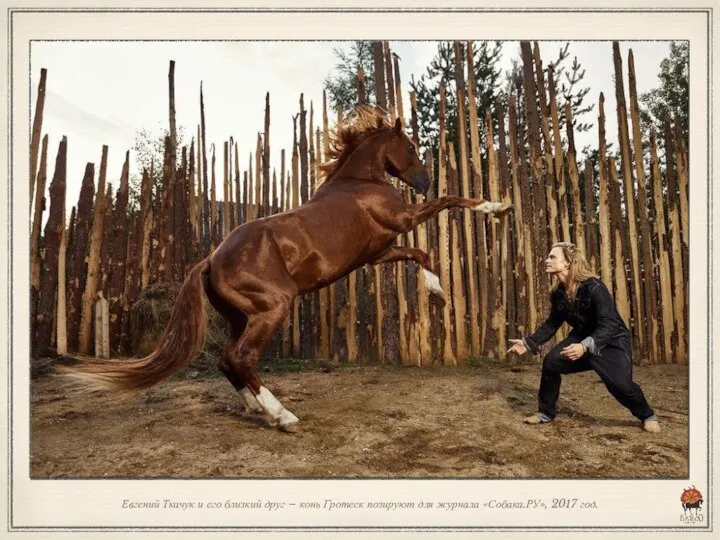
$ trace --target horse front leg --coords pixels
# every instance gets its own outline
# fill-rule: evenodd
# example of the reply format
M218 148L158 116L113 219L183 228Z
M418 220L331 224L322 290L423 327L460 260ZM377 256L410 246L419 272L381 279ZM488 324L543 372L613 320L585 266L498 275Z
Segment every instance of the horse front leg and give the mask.
M414 205L408 205L405 209L405 214L403 222L406 228L405 232L412 230L420 224L435 216L440 212L451 207L460 207L469 209L498 216L502 216L511 210L513 205L500 202L489 201L482 199L470 199L457 196L444 196L428 202Z
M369 263L373 265L393 262L413 260L422 267L425 279L426 286L430 294L430 300L444 308L446 302L445 295L440 285L440 281L438 277L431 268L429 255L420 249L406 247L392 246L386 250L377 258Z

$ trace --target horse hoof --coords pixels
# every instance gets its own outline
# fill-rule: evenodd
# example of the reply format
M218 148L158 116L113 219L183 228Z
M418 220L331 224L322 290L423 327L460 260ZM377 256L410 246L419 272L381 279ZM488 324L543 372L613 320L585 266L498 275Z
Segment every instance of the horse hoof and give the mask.
M278 430L288 433L298 433L299 431L299 422L295 422L291 423L278 426Z
M440 308L444 308L446 304L446 302L445 298L431 293L430 298L430 302Z

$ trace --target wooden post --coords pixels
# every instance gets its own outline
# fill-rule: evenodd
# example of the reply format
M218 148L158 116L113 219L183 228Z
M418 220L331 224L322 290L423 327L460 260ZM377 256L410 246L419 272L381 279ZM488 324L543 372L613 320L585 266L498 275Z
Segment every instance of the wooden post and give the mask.
M169 87L169 123L170 163L173 176L176 169L177 155L176 113L175 108L174 81L174 74L175 64L174 60L170 60L169 65L168 79Z
M462 222L464 234L463 246L466 265L467 300L470 312L469 322L470 340L470 353L474 356L480 355L480 341L481 333L478 320L480 305L477 284L473 222L474 218L473 211L469 209L464 209ZM468 166L468 156L466 135L467 131L465 116L465 79L464 75L465 63L462 47L460 41L454 41L455 61L455 78L457 93L457 115L458 135L459 165L461 180L461 196L465 198L472 198ZM468 92L470 102L475 102L474 88ZM472 59L467 67L469 72L474 70ZM476 131L476 124L471 124L471 131ZM474 82L474 77L470 77L471 82Z
M455 332L452 324L451 315L453 299L451 285L450 232L448 212L443 212L438 215L439 227L439 249L440 277L441 286L446 296L447 304L443 311L444 338L443 353L443 364L457 365L457 358L453 344L455 340ZM446 92L445 81L442 81L440 88L439 125L438 191L438 197L448 195L448 178L446 162L447 158L446 139L446 119L445 115L446 107Z
M625 267L625 262L627 253L624 247L623 236L625 232L621 215L620 200L620 188L616 163L613 157L608 158L611 235L613 235L612 247L613 251L613 259L615 300L619 314L629 326L632 312L630 305Z
M485 343L490 320L488 305L488 296L480 291L487 291L491 285L489 279L489 265L486 247L486 219L476 212L474 216L475 228L475 244L478 255L469 259L478 270L476 280L478 284L477 293L479 300L478 311L471 316L477 323L477 328L474 332L479 331L479 354L486 352ZM470 141L472 168L471 172L472 176L471 185L473 198L483 198L483 180L481 162L479 134L481 127L478 117L476 98L476 75L474 69L474 57L473 42L469 41L466 44L466 61L468 68L467 99L470 130Z
M165 137L165 148L163 168L163 177L160 219L162 219L161 254L161 266L163 271L161 273L164 277L164 281L169 282L174 281L175 247L175 199L174 195L175 181L175 174L172 164L171 144L170 137Z
M675 146L673 134L670 125L666 121L665 130L665 144L666 158L668 223L669 227L671 262L673 270L673 305L676 330L674 338L675 351L674 360L678 363L687 363L686 332L686 321L684 309L686 294L686 282L683 270L681 239L681 233L680 214L677 201L677 172L674 162L677 157L674 153Z
M657 362L660 357L659 323L657 317L658 309L655 288L657 280L654 270L652 249L653 245L650 228L650 217L648 211L647 188L643 159L642 136L639 117L639 109L637 96L633 53L630 49L628 59L630 108L633 133L633 146L635 158L635 168L638 184L638 210L640 226L640 249L642 253L642 281L643 303L644 309L640 310L646 318L646 327L648 334L647 344L648 351L653 362Z
M660 307L662 315L662 363L671 363L674 356L672 344L672 338L674 330L673 303L671 269L669 258L670 243L665 224L664 197L661 175L658 160L655 136L653 132L650 137L651 174L655 221L655 231L658 245L655 251L658 270L657 274L660 290Z
M212 242L212 251L218 244L218 232L217 197L216 179L215 170L216 157L215 156L215 146L213 142L211 146L211 173L210 196L210 235Z
M452 278L451 287L452 303L454 314L456 345L455 351L457 363L462 364L466 363L468 356L467 327L466 284L463 274L463 262L461 242L462 242L462 231L460 221L459 211L451 210L449 214L450 235L451 239L450 246L450 262ZM457 195L459 191L458 173L454 145L449 140L447 144L448 166L447 170L448 182L448 194Z
M374 63L374 77L376 101L378 106L384 110L388 109L385 90L385 77L384 62L383 43L380 41L373 41L371 45Z
M200 90L201 126L202 154L202 169L203 179L202 183L203 203L203 220L204 224L203 231L203 253L207 255L210 251L211 238L212 232L210 219L210 210L208 206L208 174L207 170L208 166L206 148L206 142L205 119L203 98L202 85L201 81Z
M223 152L224 150L223 159L224 157L223 166L223 228L222 235L223 239L229 232L230 228L230 188L229 153L228 142L224 140Z
M505 322L505 307L502 302L502 292L501 255L500 251L501 237L497 220L490 215L486 214L490 221L491 281L495 285L489 293L489 304L492 308L491 324L492 338L489 345L500 358L504 358L506 349ZM497 201L501 200L497 156L494 146L494 140L492 118L489 109L486 114L485 128L486 132L486 153L488 161L488 180L489 196L491 200Z
M502 310L500 324L500 338L497 351L500 358L505 358L507 347L506 336L509 330L515 336L516 314L516 304L517 296L515 284L514 262L517 251L513 246L511 230L514 223L509 216L505 218L499 218L500 256L500 269L502 277L500 283L501 295L500 302ZM498 131L498 142L499 186L499 199L503 204L508 206L512 203L510 174L508 161L505 125L505 113L502 101L498 97L496 104Z
M141 290L145 290L149 286L150 276L149 265L151 245L151 238L153 218L152 197L152 179L147 170L144 170L142 179L140 209L140 217L142 225L142 236L140 258Z
M194 138L191 142L189 157L188 186L187 190L188 206L188 217L190 226L190 230L193 240L191 244L193 247L192 259L196 258L195 247L197 242L195 240L197 236L197 207L195 185L195 142Z
M40 139L42 132L42 126L46 87L46 78L47 72L46 68L41 68L40 77L38 88L35 113L31 138L30 155L29 184L29 203L32 209L34 185L37 168L38 153L40 145ZM40 197L44 197L44 191L38 190Z
M39 357L48 355L50 351L53 331L56 324L55 318L58 286L58 272L59 252L62 236L64 231L67 147L67 138L63 137L59 145L54 174L50 187L50 210L44 233L44 265L45 275L42 281L40 290L37 314L34 322L35 338L33 342L33 357Z
M599 256L600 248L598 244L599 239L598 226L595 217L595 212L596 206L594 198L594 181L593 168L590 160L586 159L584 171L584 192L585 214L585 244L587 251L587 259L595 272L599 267Z
M65 219L63 208L63 225L58 253L58 275L56 321L56 351L58 355L63 355L68 352L67 343L67 328L66 324L67 320L66 316L67 312L66 305L66 263L67 239L68 233L64 225Z
M37 193L35 197L35 204L30 246L31 250L31 320L35 321L35 314L37 307L37 301L39 297L40 285L41 256L40 251L40 235L43 213L45 209L45 193L47 174L47 157L48 135L43 138L40 165L37 176Z
M573 214L573 241L582 253L590 260L590 254L586 248L585 237L585 219L589 221L594 209L594 204L586 208L586 216L583 217L581 206L579 174L577 164L576 150L574 140L574 133L572 121L572 112L570 103L566 103L565 108L566 123L568 142L568 152L567 157L569 178L570 176ZM592 199L592 192L590 196Z
M109 259L111 263L107 294L110 312L110 335L116 340L120 333L120 326L122 314L127 300L123 295L125 288L126 258L128 239L130 232L127 220L127 209L129 190L129 152L126 152L125 162L122 169L120 183L116 196L116 201L112 216L111 229L106 231L106 236L111 238L113 252ZM115 348L119 350L120 342L115 341Z
M89 252L89 259L86 283L82 298L82 306L79 337L79 353L87 355L91 353L92 315L96 297L100 266L100 261L99 257L103 235L103 224L106 207L106 197L105 193L107 160L108 147L104 145L102 149L102 155L98 186L95 203L92 229Z
M559 213L560 225L562 232L563 241L570 241L569 215L563 161L563 153L560 133L561 129L560 125L553 73L553 69L551 65L548 69L548 82L550 102L550 107L553 129L554 157L554 163L553 168Z
M674 126L674 137L675 145L674 150L677 172L677 176L679 196L679 204L683 262L683 267L684 275L688 276L689 268L688 269L689 229L688 179L688 173L687 154L684 141L680 129L680 125L676 122ZM687 304L687 297L685 301Z
M529 42L525 41L520 43L523 62L523 78L527 135L529 143L529 180L532 187L532 195L534 203L534 211L531 223L535 224L535 244L533 252L534 260L533 269L544 268L544 260L548 251L547 219L546 212L547 204L545 192L541 187L542 177L542 159L539 136L540 132L539 119L536 101L536 89L533 74L533 58ZM537 271L534 277L536 281L537 309L544 314L549 313L548 280Z
M527 180L521 173L519 162L522 158L519 153L518 143L519 139L516 96L512 95L510 99L509 122L509 133L511 168L513 187L513 194L515 233L517 240L517 260L516 275L517 285L516 289L519 305L527 305L527 309L518 309L518 332L522 335L526 335L535 330L537 322L537 312L536 301L533 251L533 226L531 220L532 213L529 186Z
M396 118L395 90L392 63L392 58L388 41L383 41L383 61L385 69L385 80L387 88L387 92L386 96L388 104L388 111L392 122L394 122Z
M610 217L610 211L608 198L607 159L607 150L605 134L604 94L601 91L599 98L599 209L598 213L599 221L599 235L600 257L601 279L609 288L613 282L611 259L611 237L609 217Z
M632 307L633 311L634 327L640 354L645 355L647 349L646 338L646 314L643 308L642 295L642 279L640 273L640 258L639 254L636 209L636 203L633 185L634 181L632 173L632 157L630 151L627 118L627 111L625 102L622 63L618 41L613 41L613 55L615 71L615 83L618 121L618 138L620 145L623 176L623 182L625 189L625 205L628 224L632 278L633 302Z
M67 325L69 350L78 351L80 322L82 306L81 298L84 290L87 276L87 269L86 262L88 254L88 243L91 227L91 221L93 214L93 198L95 194L94 179L94 163L87 163L80 191L73 235L73 244L70 257L69 272L69 281L67 289Z
M101 293L94 305L95 338L94 347L95 358L110 358L109 335L109 322L108 303Z
M542 132L546 172L545 191L545 198L547 202L549 231L550 233L550 245L559 241L558 208L556 197L557 190L555 184L554 161L552 153L552 142L550 134L550 114L547 103L547 98L545 92L545 87L544 72L540 56L538 43L534 41L533 53L535 65L535 73L537 81L536 88L539 106L540 106L540 124Z

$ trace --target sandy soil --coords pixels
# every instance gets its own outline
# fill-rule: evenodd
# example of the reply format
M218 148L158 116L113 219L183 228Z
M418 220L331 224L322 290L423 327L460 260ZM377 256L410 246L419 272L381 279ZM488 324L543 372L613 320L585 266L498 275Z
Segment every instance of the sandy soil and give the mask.
M662 434L643 433L637 421L611 397L593 371L564 377L558 418L549 425L531 426L521 423L522 418L535 410L539 364L491 364L453 368L409 368L378 366L314 368L308 371L263 374L264 382L301 421L299 434L289 434L267 427L262 418L244 411L238 396L225 378L189 378L187 373L145 392L121 396L103 393L77 395L67 391L56 377L41 377L33 382L31 392L31 477L35 478L155 477L175 478L244 477L327 478L409 477L536 478L683 478L688 476L688 368L676 365L635 367L635 376L661 420Z

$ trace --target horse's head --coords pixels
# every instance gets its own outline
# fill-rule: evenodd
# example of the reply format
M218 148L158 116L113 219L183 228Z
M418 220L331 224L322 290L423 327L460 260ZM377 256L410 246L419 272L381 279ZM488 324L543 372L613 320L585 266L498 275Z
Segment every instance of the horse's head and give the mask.
M404 133L402 121L398 118L386 147L386 154L385 169L388 173L414 188L416 192L425 195L430 187L430 180L426 168L420 160L414 142Z

